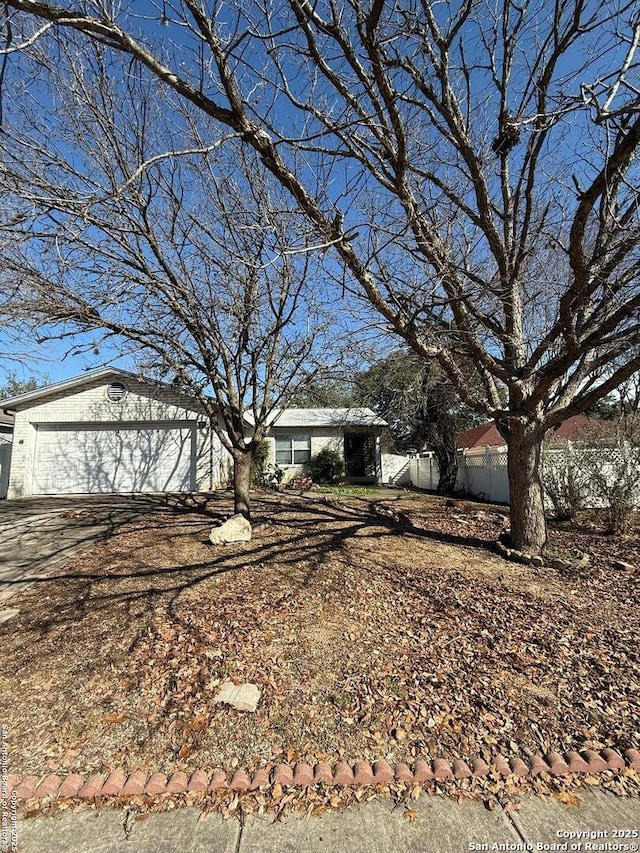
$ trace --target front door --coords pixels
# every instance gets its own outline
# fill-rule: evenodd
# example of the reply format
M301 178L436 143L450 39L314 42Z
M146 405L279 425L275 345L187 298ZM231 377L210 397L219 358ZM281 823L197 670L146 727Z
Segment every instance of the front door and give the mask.
M347 477L352 480L364 480L375 482L377 478L376 453L376 435L365 433L346 433L344 441L345 459L345 466Z

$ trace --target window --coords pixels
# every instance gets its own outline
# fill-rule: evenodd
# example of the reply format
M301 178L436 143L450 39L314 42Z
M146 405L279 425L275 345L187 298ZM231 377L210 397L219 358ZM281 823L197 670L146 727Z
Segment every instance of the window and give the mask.
M301 464L309 460L311 456L311 439L309 435L297 435L281 435L276 437L276 464L280 465Z

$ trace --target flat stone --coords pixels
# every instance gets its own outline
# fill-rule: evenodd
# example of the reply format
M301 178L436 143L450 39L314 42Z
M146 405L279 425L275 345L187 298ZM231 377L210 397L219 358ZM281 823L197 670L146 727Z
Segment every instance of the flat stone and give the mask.
M236 514L230 518L218 527L212 529L209 538L210 544L226 544L236 542L251 541L252 531L250 522L241 514Z
M0 610L0 624L5 622L13 618L18 615L19 611L16 607L7 609Z
M223 684L214 698L214 703L227 703L237 710L255 712L260 698L261 694L258 688L255 684L247 683L240 685L236 685L229 681Z

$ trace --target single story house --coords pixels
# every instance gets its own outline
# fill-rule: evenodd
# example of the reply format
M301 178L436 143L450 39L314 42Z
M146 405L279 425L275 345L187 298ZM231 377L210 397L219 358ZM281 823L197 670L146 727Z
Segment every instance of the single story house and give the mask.
M302 473L304 463L325 448L336 450L343 455L346 478L353 483L377 483L382 477L380 439L381 429L388 424L369 408L293 408L279 411L274 414L266 440L269 447L267 463L281 468L285 471L284 484Z
M12 452L6 496L12 498L36 495L109 493L209 491L229 482L230 458L197 401L171 385L149 380L115 368L105 368L0 401L0 410L14 419ZM344 449L347 471L356 481L375 480L379 467L379 434L384 422L369 410L287 410L276 414L271 432L272 461L282 466L291 478L304 460L327 444Z
M0 498L6 497L8 489L10 464L12 448L13 426L14 419L12 415L7 415L0 408Z

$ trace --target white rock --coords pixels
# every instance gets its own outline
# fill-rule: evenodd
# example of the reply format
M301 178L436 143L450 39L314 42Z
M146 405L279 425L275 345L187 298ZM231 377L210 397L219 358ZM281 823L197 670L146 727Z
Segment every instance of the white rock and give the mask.
M241 514L236 514L230 518L217 528L213 528L210 534L209 539L212 544L223 544L237 542L250 541L252 534L252 530L250 522Z
M255 712L259 700L261 695L260 692L255 684L247 683L240 685L236 685L230 681L223 683L218 692L214 698L214 703L225 702L238 710L245 711Z

